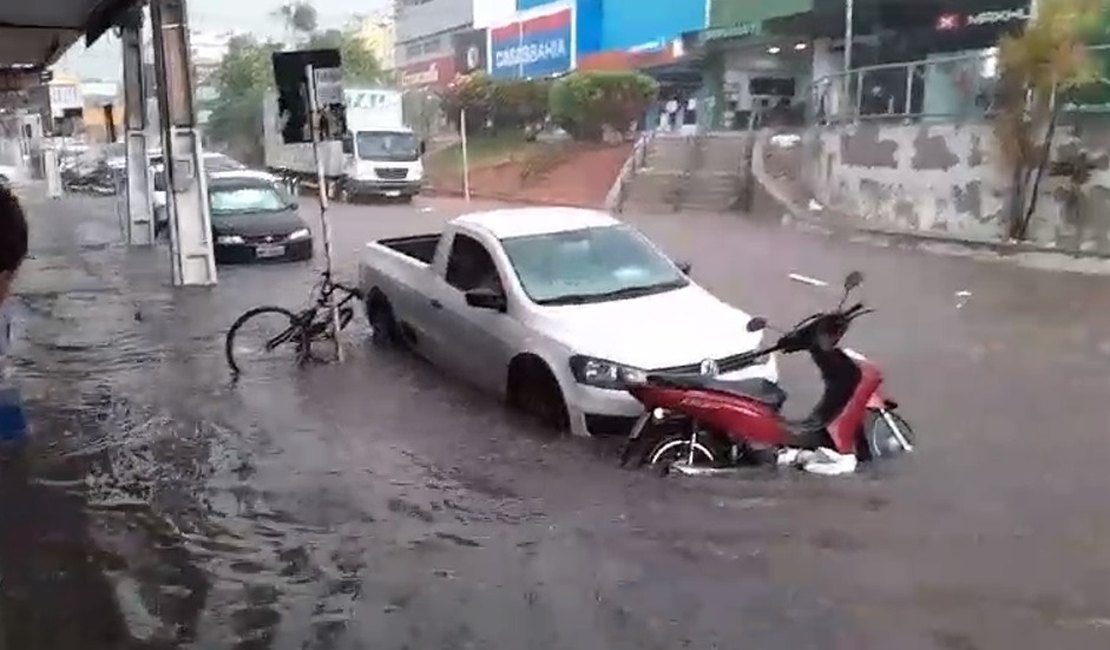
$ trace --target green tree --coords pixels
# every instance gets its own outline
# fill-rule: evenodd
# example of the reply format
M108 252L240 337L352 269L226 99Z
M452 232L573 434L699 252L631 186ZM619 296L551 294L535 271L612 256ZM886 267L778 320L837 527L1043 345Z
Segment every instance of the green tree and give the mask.
M1002 161L1011 178L1011 193L1008 212L1008 234L1011 239L1022 240L1027 237L1029 225L1036 208L1041 180L1048 166L1059 113L1070 93L1095 81L1098 73L1090 58L1088 44L1093 32L1101 26L1105 12L1104 0L1042 0L1035 20L1030 22L1020 35L1004 37L1000 43L1001 82L999 92L999 107L995 117L994 129Z
M334 48L340 51L345 84L352 85L381 83L384 79L380 63L360 35L356 26L350 26L344 29L331 29L311 34L305 45L310 49L319 49Z
M283 21L288 36L295 41L298 35L307 40L318 28L318 14L314 6L306 0L299 0L285 3L271 14Z
M212 103L208 127L209 136L214 140L225 144L233 155L247 162L260 163L263 158L262 142L263 138L262 103L267 91L274 87L271 54L281 49L279 44L271 42L261 42L249 35L233 37L229 42L227 51L215 73L216 98Z

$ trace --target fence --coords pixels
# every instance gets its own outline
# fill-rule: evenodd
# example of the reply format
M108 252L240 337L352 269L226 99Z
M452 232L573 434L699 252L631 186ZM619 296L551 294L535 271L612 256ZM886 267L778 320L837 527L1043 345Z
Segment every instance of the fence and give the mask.
M997 47L980 53L937 57L910 62L867 66L817 79L810 86L808 122L825 124L864 119L901 118L949 120L970 120L991 114L996 106L1000 76L1000 68ZM1068 109L1107 110L1110 106L1110 86L1105 78L1076 93L1077 100ZM1110 67L1110 43L1089 48L1103 72Z

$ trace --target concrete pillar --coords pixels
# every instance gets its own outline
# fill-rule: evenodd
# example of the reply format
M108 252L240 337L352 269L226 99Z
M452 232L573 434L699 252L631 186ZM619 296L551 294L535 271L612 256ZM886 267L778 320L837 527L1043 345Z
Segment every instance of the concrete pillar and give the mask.
M147 118L145 110L141 29L142 25L142 11L136 8L127 15L121 26L121 36L123 56L123 72L127 159L124 206L126 216L125 223L127 239L130 245L149 245L154 243L154 231L151 172L148 157Z
M217 282L205 172L193 98L193 77L188 36L187 16L184 0L152 0L150 4L155 60L155 70L163 148L166 164L166 211L169 221L174 286L213 285Z

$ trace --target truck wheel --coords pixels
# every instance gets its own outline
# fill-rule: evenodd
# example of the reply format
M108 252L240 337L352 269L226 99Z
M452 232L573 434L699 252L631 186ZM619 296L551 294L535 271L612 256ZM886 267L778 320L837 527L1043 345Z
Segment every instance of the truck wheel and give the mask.
M557 431L565 431L569 425L569 418L561 390L556 379L543 361L533 357L522 357L511 363L508 380L508 399L510 406L530 415L536 419L544 426Z
M372 340L374 344L385 347L395 347L403 344L403 339L399 326L396 321L391 304L387 298L377 290L372 290L366 304L367 318L372 330Z

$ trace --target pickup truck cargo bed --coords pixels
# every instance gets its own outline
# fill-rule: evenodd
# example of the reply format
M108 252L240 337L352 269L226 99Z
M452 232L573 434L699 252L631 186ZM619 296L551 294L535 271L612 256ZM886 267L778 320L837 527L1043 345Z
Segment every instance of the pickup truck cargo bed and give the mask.
M433 262L441 234L425 234L419 235L384 239L377 241L378 244L407 256L428 264Z

